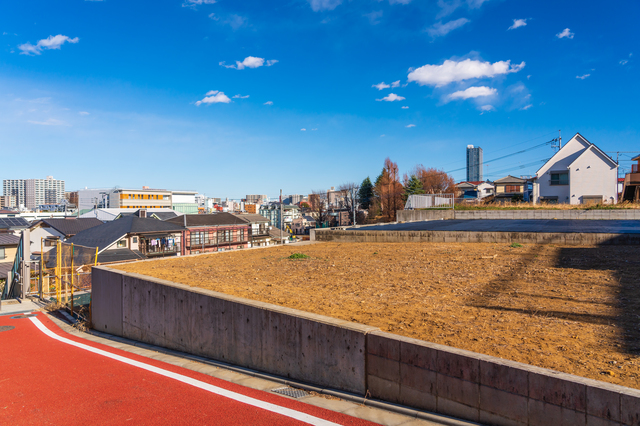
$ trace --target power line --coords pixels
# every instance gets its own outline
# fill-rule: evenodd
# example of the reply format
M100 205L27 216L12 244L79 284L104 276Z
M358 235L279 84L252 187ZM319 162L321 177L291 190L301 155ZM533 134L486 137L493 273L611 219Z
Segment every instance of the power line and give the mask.
M496 158L487 161L483 161L483 165L496 161L504 159L513 156L524 153L529 151L549 144L554 141L556 140L554 139L538 145L516 152L509 154ZM463 170L466 170L466 166L461 168L457 169L446 172L447 174Z
M509 172L513 170L520 170L525 168L528 167L542 163L546 163L549 159L550 158L546 158L529 163L518 166L516 166L493 172L486 177L491 176L501 175L506 172Z

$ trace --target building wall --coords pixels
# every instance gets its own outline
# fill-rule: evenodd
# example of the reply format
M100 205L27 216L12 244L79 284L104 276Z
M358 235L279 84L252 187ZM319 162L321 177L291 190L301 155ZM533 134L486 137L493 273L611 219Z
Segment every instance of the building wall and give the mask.
M182 254L184 255L249 248L249 224L246 225L220 226L213 226L191 227L182 232L182 239L184 243L182 246ZM201 233L206 231L207 235L203 242L202 236L195 238L194 233ZM230 241L224 241L224 233L229 231Z
M16 255L17 251L17 247L4 247L4 257L0 256L0 263L10 263L14 262ZM5 278L6 278L6 276L4 277L0 277L0 279Z
M7 195L5 196L0 196L0 208L11 208L18 207L18 205L16 202L16 197L12 195Z
M42 242L43 239L49 237L57 237L64 241L64 235L52 228L39 226L37 228L30 230L30 242L31 240L30 249L31 253L40 252L42 248L41 244L44 245ZM45 247L43 248L44 252L48 251L53 247Z
M26 206L26 187L24 179L4 179L3 182L3 196L15 196L15 207Z
M110 196L110 207L139 209L140 208L172 208L172 199L170 191L156 190L123 190L116 190L113 194L116 196ZM117 205L113 205L113 203L117 203Z
M520 193L524 192L524 185L522 184L519 185L515 184L503 185L505 184L497 184L495 188L496 194L506 194L506 186L517 186L518 188L518 192ZM513 194L513 191L508 192Z
M612 166L605 160L593 149L589 149L572 164L569 175L569 180L570 204L583 204L585 201L582 196L597 195L602 195L604 203L616 203L618 198L617 183L617 168Z

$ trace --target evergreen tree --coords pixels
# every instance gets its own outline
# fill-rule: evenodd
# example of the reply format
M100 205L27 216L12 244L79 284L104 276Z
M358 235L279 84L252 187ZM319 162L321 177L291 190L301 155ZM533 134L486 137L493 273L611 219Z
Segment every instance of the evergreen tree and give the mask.
M368 210L371 204L374 195L373 190L373 185L369 177L368 177L363 180L358 193L358 197L360 201L360 204L363 209Z
M424 194L425 192L423 188L423 185L420 179L416 175L412 174L409 180L405 183L403 196L403 200L405 203L409 195L418 194ZM406 180L406 174L405 177Z

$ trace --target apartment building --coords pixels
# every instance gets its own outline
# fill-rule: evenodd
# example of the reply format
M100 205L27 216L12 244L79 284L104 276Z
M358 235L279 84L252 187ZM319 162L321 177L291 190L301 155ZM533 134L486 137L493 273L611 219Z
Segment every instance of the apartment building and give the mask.
M7 179L3 180L3 196L14 196L16 207L24 207L28 209L35 209L38 205L63 203L65 199L65 181L55 179L51 175L44 179Z
M167 208L172 208L172 191L161 189L150 189L146 186L141 189L113 189L109 194L109 208L142 209Z

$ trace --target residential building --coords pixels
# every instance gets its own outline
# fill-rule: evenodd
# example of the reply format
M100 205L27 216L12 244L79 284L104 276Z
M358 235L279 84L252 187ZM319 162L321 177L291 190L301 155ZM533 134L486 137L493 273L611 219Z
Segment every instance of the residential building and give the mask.
M15 208L19 206L16 203L16 197L13 195L7 195L5 196L0 196L0 209L5 208Z
M483 151L481 147L474 147L474 145L467 145L466 156L466 182L475 181L483 181Z
M183 244L182 251L183 255L249 248L249 237L250 225L247 221L232 214L223 212L214 214L189 214L167 220L164 222L183 226L182 237Z
M14 196L17 207L31 209L35 209L37 205L46 204L57 204L65 201L65 181L53 179L51 175L44 179L11 179L3 180L3 196Z
M159 220L164 220L178 216L179 214L172 209L168 208L142 209L134 210L126 208L101 208L97 209L93 209L84 213L79 216L81 218L96 218L103 222L108 222L127 215L134 215L140 217L144 217L153 218ZM144 214L139 213L144 210Z
M171 191L171 205L172 209L180 213L187 214L197 214L199 205L196 199L197 191Z
M39 220L32 223L29 228L31 241L30 248L31 253L38 253L49 250L52 246L44 244L44 240L48 238L58 238L64 241L85 230L103 224L103 222L95 218L85 218L69 217L67 218L56 218Z
M327 199L329 207L342 207L344 204L344 200L347 192L340 190L335 190L335 187L331 187L331 188L327 193Z
M84 230L67 240L68 243L94 248L98 247L98 263L106 263L145 259L155 257L173 256L181 254L181 243L183 226L165 221L148 218L142 218L134 215L130 215Z
M542 201L571 204L614 203L618 201L617 181L618 164L595 145L578 133L573 137L552 156L536 173L536 182L534 192L534 203Z
M245 199L247 203L259 204L268 202L268 198L267 195L246 195Z
M280 209L280 203L270 203L272 204L260 205L259 214L269 219L270 226L275 227L279 227L281 222ZM300 217L300 210L298 206L292 205L286 205L282 204L282 211L283 223L286 225L291 224L293 220Z
M494 181L495 191L495 200L499 202L514 201L528 201L529 197L529 181L526 179L516 177L509 175L506 177Z
M7 273L11 271L14 262L21 236L7 233L0 233L0 280L6 280L7 276Z
M235 216L245 221L249 224L249 247L262 247L270 245L271 239L269 235L269 220L263 216L258 214L252 214L235 214Z
M298 235L309 234L309 229L315 228L316 224L315 220L312 216L308 215L301 215L301 217L297 218L292 221L291 228L294 234Z
M245 203L245 209L247 213L255 214L259 214L258 212L260 204L253 204Z
M632 201L636 202L640 201L640 156L637 156L631 159L638 162L632 165L631 172L626 174L623 180L622 188L620 190L622 200L627 201Z
M494 186L491 182L481 181L473 181L469 182L461 182L456 185L456 189L461 193L457 197L467 200L480 200L489 196L494 195L495 190Z

